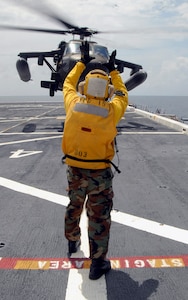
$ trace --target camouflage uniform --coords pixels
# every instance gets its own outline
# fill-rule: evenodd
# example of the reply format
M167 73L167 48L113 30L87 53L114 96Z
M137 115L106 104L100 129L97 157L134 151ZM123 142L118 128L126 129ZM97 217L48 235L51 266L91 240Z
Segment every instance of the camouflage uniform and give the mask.
M89 222L88 227L88 232L90 251L90 258L98 258L100 257L105 258L108 249L109 233L111 222L110 212L111 212L113 204L112 200L113 196L112 182L113 174L110 168L95 170L84 169L68 166L67 171L67 175L69 186L69 193L70 202L66 209L65 222L65 235L68 240L76 241L80 239L80 231L79 222L85 200L86 200L86 209Z

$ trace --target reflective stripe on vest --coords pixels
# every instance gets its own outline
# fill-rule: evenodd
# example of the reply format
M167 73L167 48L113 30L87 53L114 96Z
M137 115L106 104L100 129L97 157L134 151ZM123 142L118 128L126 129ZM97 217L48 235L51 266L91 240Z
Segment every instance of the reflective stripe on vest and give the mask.
M89 114L91 114L99 116L106 118L107 117L109 112L108 113L108 109L102 107L89 104L80 103L76 103L76 105L74 106L73 110L77 112L81 112Z

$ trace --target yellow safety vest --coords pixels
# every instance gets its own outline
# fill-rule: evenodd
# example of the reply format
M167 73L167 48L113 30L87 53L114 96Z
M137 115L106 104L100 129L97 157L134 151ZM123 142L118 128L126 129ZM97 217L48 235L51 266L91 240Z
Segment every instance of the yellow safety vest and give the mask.
M69 165L82 168L91 169L103 169L109 166L108 160L111 161L114 156L114 139L117 133L116 127L114 123L114 119L112 107L108 103L103 100L90 99L89 102L82 98L78 101L71 104L68 110L65 123L63 141L62 146L63 152L67 155L66 162Z
M66 118L64 126L64 133L62 141L62 150L66 157L65 163L72 166L89 169L103 169L110 166L110 162L114 156L114 139L117 133L116 126L123 115L128 104L128 95L127 90L120 76L118 71L115 70L110 73L112 82L116 91L120 91L120 94L116 94L112 101L108 102L101 100L90 98L87 99L79 97L77 93L76 88L79 78L85 67L84 63L78 62L66 78L63 87L64 102L66 115Z

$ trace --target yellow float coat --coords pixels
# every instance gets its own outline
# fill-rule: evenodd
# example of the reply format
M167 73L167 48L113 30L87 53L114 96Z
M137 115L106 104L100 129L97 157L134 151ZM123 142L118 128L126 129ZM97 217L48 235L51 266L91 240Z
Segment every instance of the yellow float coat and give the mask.
M114 159L114 139L117 133L116 126L124 114L125 111L128 104L128 94L125 86L117 70L112 71L110 74L112 83L116 91L121 92L115 95L112 101L108 102L104 100L98 100L95 98L88 98L80 97L76 91L76 87L81 74L85 68L85 64L78 62L66 78L64 82L63 89L64 101L66 116L64 127L64 133L62 141L62 149L65 155L68 155L65 161L68 165L81 168L90 169L103 169L109 167L109 163L103 161ZM75 158L71 160L70 156ZM92 160L96 162L91 162Z

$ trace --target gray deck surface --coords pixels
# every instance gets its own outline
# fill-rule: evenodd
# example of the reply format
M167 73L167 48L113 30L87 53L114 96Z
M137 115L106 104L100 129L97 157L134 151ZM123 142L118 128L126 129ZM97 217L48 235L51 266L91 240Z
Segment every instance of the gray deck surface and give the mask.
M188 135L181 133L157 123L136 113L128 111L119 124L117 140L119 152L121 174L115 174L114 183L114 214L120 212L125 216L133 218L133 225L126 224L113 220L111 230L111 234L108 257L119 259L125 263L127 267L115 268L106 275L106 295L100 299L116 300L120 299L137 300L155 299L160 300L188 300L188 143ZM17 263L17 269L10 263L12 258L31 260L35 258L42 261L48 258L52 261L56 258L62 259L67 257L67 242L64 237L64 220L65 206L57 203L55 199L57 194L67 197L67 191L66 166L61 163L62 154L61 147L62 126L64 113L63 103L42 103L0 104L0 258L0 300L53 300L66 299L66 291L70 269L49 269L41 268L33 270L28 263L24 270ZM29 187L37 188L43 191L51 192L52 201L46 201L43 196L30 194ZM154 233L152 230L153 222L144 230L144 220L154 221L159 225ZM88 299L85 290L90 279L85 279L81 288L84 299ZM164 236L162 228L169 224L169 235ZM149 268L147 261L155 256L158 260L149 263ZM138 224L138 220L133 217L138 217L140 228L134 228L134 223ZM185 265L179 262L184 258ZM175 229L180 229L179 235ZM116 156L114 162L119 161ZM15 187L21 189L16 192ZM23 184L20 188L19 183Z

